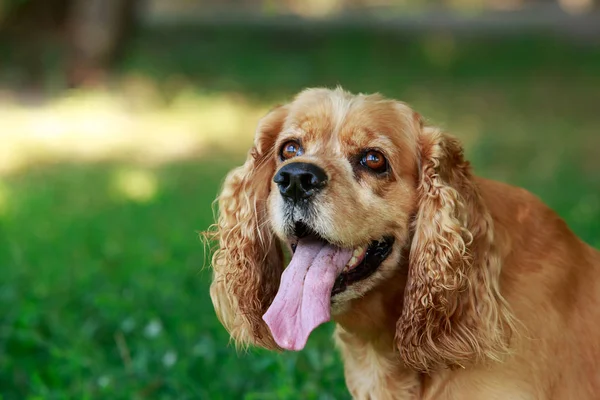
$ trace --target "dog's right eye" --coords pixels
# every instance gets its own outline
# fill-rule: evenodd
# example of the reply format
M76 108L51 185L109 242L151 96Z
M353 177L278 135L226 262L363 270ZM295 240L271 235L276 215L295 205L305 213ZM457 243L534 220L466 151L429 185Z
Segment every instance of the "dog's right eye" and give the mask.
M302 154L302 148L298 142L294 140L292 140L285 142L282 146L280 152L280 156L282 160L286 160L291 158Z

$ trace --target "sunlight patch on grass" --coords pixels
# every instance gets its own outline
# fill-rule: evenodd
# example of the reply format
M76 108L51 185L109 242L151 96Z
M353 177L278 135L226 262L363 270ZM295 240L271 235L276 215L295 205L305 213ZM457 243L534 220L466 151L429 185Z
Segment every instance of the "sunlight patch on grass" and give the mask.
M139 203L145 203L151 201L156 195L158 191L158 181L155 175L149 171L140 169L124 169L116 172L113 179L114 188L118 195L128 200Z
M10 196L10 190L8 186L2 182L0 180L0 217L1 217L7 214L9 206Z
M343 5L341 0L305 0L303 1L293 1L289 3L291 11L296 13L301 16L308 17L313 17L320 18L333 15L337 12L341 11Z
M140 101L125 93L75 92L40 107L28 107L7 103L0 106L0 119L2 123L2 146L0 150L0 175L11 173L35 163L64 161L91 162L110 160L123 160L152 165L199 156L216 146L235 151L245 151L251 143L257 122L268 110L268 106L252 103L242 96L234 94L207 95L188 90L182 90L167 104L140 105Z

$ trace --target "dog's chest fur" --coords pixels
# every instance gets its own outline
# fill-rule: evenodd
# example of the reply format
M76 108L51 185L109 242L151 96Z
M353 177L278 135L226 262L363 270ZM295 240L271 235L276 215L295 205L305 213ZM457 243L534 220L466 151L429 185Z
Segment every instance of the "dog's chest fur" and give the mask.
M357 400L410 400L417 399L420 388L420 384L418 374L403 367L398 355L391 347L389 353L385 353L345 331L339 325L334 336L336 343L341 352L344 363L345 377L346 383L353 398Z

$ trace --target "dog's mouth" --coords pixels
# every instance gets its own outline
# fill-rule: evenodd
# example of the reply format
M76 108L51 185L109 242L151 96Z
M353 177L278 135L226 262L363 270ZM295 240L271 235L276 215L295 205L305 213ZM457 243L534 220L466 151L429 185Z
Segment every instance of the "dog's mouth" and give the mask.
M357 282L367 278L377 271L379 267L391 252L395 240L393 236L385 236L380 239L372 241L367 245L362 245L354 248L350 259L342 271L337 277L331 292L332 297L345 291L347 287ZM308 236L312 236L325 243L331 244L305 224L298 221L295 225L295 237L290 244L293 252L295 252L298 240Z
M303 223L297 223L294 230L294 238L290 243L293 253L290 263L283 272L277 293L263 318L267 324L276 343L283 348L291 350L299 350L303 348L311 332L319 325L330 320L332 297L344 291L350 284L364 279L373 274L392 250L393 237L387 237L353 249L345 248L326 240Z

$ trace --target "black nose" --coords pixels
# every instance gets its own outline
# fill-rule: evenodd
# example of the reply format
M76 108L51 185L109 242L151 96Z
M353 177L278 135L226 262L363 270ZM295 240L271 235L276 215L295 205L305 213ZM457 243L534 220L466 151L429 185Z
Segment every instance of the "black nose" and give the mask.
M283 166L274 177L274 182L278 184L279 189L282 196L290 199L296 201L303 199L307 199L312 196L320 189L326 185L327 179L327 175L323 169L311 163L295 162Z

